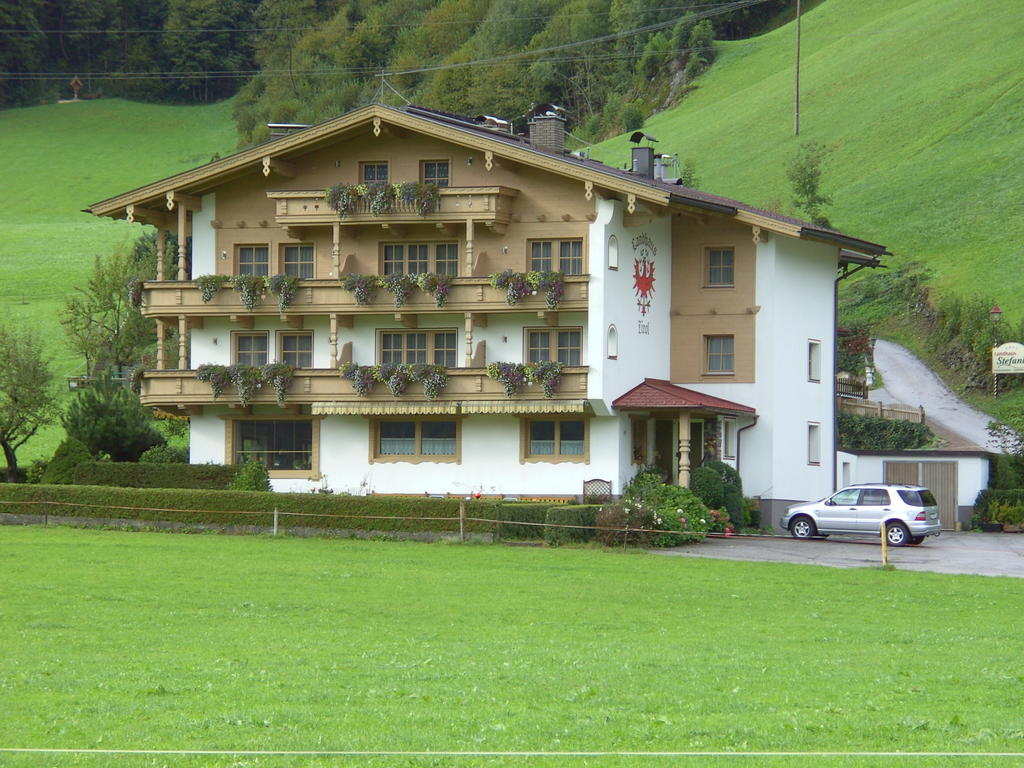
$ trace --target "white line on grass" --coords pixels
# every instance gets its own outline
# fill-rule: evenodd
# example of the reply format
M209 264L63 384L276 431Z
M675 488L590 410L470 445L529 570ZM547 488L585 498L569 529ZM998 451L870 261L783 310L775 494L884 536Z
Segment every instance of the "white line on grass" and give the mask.
M375 757L596 757L743 757L751 758L780 757L868 757L975 758L979 757L1000 758L1024 758L1024 752L947 752L885 751L614 751L432 751L352 750L232 750L53 748L24 748L0 747L0 753L94 754L117 755L194 755L217 756L302 756Z

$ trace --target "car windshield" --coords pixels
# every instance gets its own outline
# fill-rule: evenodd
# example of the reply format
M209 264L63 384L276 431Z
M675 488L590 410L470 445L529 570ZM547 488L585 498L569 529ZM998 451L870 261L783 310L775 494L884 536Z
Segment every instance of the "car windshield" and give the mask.
M937 502L930 490L926 489L920 490L898 490L898 494L904 502L911 506L919 507L936 506Z

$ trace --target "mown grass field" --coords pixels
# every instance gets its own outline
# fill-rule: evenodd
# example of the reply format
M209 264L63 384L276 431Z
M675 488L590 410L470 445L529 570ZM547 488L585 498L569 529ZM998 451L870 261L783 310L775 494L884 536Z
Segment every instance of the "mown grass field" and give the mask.
M0 531L0 637L0 748L550 751L1021 751L1024 728L1024 644L1019 631L1020 580L697 560L618 551L372 542L2 527ZM29 755L0 752L4 766L525 766L772 765L941 766L951 758L669 758L643 757L328 757ZM957 767L1021 764L980 756L955 758Z
M791 194L784 167L802 141L817 141L834 149L825 165L824 186L835 198L827 212L834 226L851 234L887 245L895 255L888 263L918 258L934 269L937 290L992 297L1014 323L1024 316L1024 270L1020 270L1020 244L1024 235L1024 189L1024 131L1019 120L1024 111L1024 17L1018 4L1001 0L827 0L805 14L802 25L800 136L793 136L794 24L789 24L756 39L720 44L720 58L679 106L650 118L643 129L660 139L656 149L694 159L701 188L765 207L780 201L789 211ZM628 156L628 141L621 137L595 148L594 157L620 166Z
M67 294L89 277L96 257L129 247L143 230L142 225L95 218L81 210L99 200L208 161L214 153L228 154L237 144L230 116L230 102L198 107L153 106L113 99L0 111L0 144L4 149L6 179L0 209L0 302L4 322L27 323L41 334L54 361L53 368L65 392L64 377L81 373L85 363L69 352L58 316ZM63 432L55 427L19 452L19 462L27 464L31 458L51 455Z

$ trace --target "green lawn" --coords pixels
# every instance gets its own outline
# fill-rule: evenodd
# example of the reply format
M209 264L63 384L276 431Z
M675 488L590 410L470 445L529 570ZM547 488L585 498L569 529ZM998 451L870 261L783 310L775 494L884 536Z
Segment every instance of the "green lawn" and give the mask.
M801 72L801 134L793 136L793 78L794 30L792 23L756 39L720 44L721 57L679 106L650 118L643 129L660 139L656 149L694 159L701 188L758 205L791 204L785 164L802 141L813 140L835 148L825 167L825 187L835 198L828 212L833 224L845 232L888 245L895 255L889 263L909 258L925 260L935 271L938 290L992 297L1015 323L1024 316L1024 270L1020 269L1020 244L1024 236L1024 134L1019 125L1024 108L1024 19L1019 4L1002 0L826 0L803 17ZM594 157L619 166L628 156L628 142L621 136L595 149Z
M130 246L142 231L142 225L95 218L81 210L100 200L208 161L214 153L231 153L237 141L230 115L231 102L195 107L156 106L111 99L0 111L0 146L4 147L6 183L0 212L0 257L4 278L0 282L0 306L5 320L28 323L41 333L54 360L54 369L64 390L64 377L82 372L85 363L69 352L58 317L67 293L88 278L95 258ZM63 432L56 427L19 452L19 463L52 453Z
M0 634L5 640L0 670L0 747L171 749L586 751L1021 751L1024 730L1024 643L1018 630L1022 580L695 560L613 551L141 533L0 526ZM941 758L766 758L669 760L665 758L356 758L14 755L0 752L2 766L371 766L926 765L949 764ZM992 758L957 758L956 766L992 766Z

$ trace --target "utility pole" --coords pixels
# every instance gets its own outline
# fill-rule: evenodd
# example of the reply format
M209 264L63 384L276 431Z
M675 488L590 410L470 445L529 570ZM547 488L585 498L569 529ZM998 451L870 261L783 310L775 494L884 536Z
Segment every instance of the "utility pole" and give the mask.
M797 0L796 5L796 42L795 65L795 91L794 114L794 135L799 135L799 105L800 97L799 82L800 60L801 30L801 0Z

